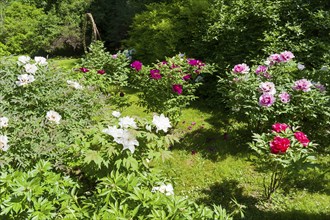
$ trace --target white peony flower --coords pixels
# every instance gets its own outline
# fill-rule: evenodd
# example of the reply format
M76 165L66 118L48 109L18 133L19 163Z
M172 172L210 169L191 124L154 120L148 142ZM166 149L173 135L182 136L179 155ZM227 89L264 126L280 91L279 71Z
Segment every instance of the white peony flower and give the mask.
M79 90L83 89L83 86L82 86L77 82L71 80L67 80L67 84L72 87Z
M0 128L3 128L8 126L8 121L10 120L6 117L0 117Z
M114 126L110 127L110 125L107 129L103 129L102 132L107 134L113 137L115 142L124 146L123 150L128 149L132 152L130 153L134 153L135 149L135 146L139 146L139 143L135 137L130 131L119 128L121 129L119 129Z
M117 123L121 126L119 127L126 129L124 128L128 128L130 127L136 129L137 129L137 126L135 121L133 120L135 119L128 116L127 116L119 119L119 123Z
M156 126L156 132L160 131L158 130L164 130L162 131L167 132L169 127L170 129L171 127L171 126L169 118L165 117L162 113L160 116L156 115L154 115L152 123Z
M174 190L172 184L168 184L166 185L164 184L158 187L153 187L151 191L151 192L155 192L158 191L166 195L167 196L174 195Z
M118 111L113 111L112 114L114 117L119 118L121 115L122 114Z
M123 150L128 149L130 150L132 154L133 154L135 150L135 146L139 146L139 143L135 137L132 133L126 130L124 130L122 134L122 138L121 136L119 143L123 145Z
M113 140L118 143L123 133L123 129L119 129L115 127L117 126L112 126L111 128L110 125L107 129L103 129L102 132L111 136L115 139Z
M304 70L305 69L305 65L304 65L300 63L298 63L297 68L300 70Z
M34 77L33 75L23 74L21 75L19 75L18 78L19 81L16 81L16 84L19 86L23 86L33 82L34 81L35 81Z
M18 59L17 63L20 67L21 66L28 63L29 62L31 58L28 56L19 56Z
M146 125L145 129L146 127L146 131L147 129L150 133L152 128L151 125Z
M55 122L53 123L59 124L61 119L61 115L55 111L51 110L47 112L46 115L46 119L50 121L51 122Z
M38 69L36 65L34 64L26 64L24 67L26 72L31 74L35 74Z
M9 148L8 141L8 137L4 135L0 135L0 150L5 151L7 151Z
M35 56L37 57L34 57L35 62L39 65L44 66L48 64L47 60L46 59L46 58L39 56Z

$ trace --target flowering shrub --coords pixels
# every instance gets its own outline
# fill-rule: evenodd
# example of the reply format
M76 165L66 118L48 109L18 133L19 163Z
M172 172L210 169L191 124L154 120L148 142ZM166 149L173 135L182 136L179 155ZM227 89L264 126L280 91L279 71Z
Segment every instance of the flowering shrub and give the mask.
M262 131L277 121L287 120L291 125L300 125L305 131L318 131L313 133L313 137L320 138L316 135L322 134L320 137L324 136L330 124L330 107L329 96L324 85L319 82L314 82L306 77L312 76L308 70L300 70L298 65L293 61L294 55L288 51L281 52L283 53L270 55L267 59L264 65L249 67L245 64L239 64L235 66L231 72L227 73L226 77L220 78L218 86L219 91L222 93L223 101L229 109L231 109L234 116L247 123L251 129ZM327 137L322 140L326 141Z
M197 98L194 94L197 88L201 85L202 73L208 73L212 72L212 66L201 62L200 60L194 59L188 59L183 56L185 55L178 55L171 58L166 58L166 60L149 66L145 66L139 61L134 61L131 65L131 72L130 76L133 87L138 88L141 92L139 95L141 105L146 107L150 112L163 113L172 119L177 120L181 113L180 112L182 108L190 104L191 101Z
M46 59L42 57L36 57L33 59L27 56L21 56L16 60L9 58L0 60L0 83L1 87L0 96L0 135L7 138L1 138L0 149L2 165L10 165L15 169L22 167L27 169L32 168L39 159L47 160L53 163L56 170L60 167L64 168L63 161L66 159L62 156L67 150L68 144L73 143L76 136L77 131L91 123L91 118L96 110L101 108L105 100L99 92L85 89L76 81L68 80L69 76L61 71L48 64ZM29 64L33 65L37 68L35 72L26 73L25 66Z
M267 133L253 135L253 142L249 144L250 148L255 152L257 157L254 162L260 170L270 175L270 181L266 182L266 176L264 179L264 193L267 198L270 198L273 193L281 186L285 178L292 178L299 177L298 174L299 170L304 169L311 165L315 159L314 152L316 145L309 140L306 134L294 127L290 128L287 124L275 123L272 127L272 131Z
M95 184L95 188L84 193L90 195L82 203L81 207L83 211L88 218L105 219L112 219L120 217L125 219L134 218L154 219L175 217L185 219L199 219L232 218L219 206L214 206L213 210L207 207L199 206L186 197L176 196L173 181L167 177L163 176L162 172L152 165L158 161L167 159L171 154L168 150L168 146L179 140L172 134L167 134L168 130L171 126L169 119L163 115L154 115L152 122L128 116L121 116L120 112L114 111L110 119L96 126L86 130L77 138L76 142L69 151L67 157L72 159L68 161L73 170L73 174L79 172L80 178L85 179Z
M106 51L104 47L103 42L99 41L95 41L90 44L89 51L81 61L81 66L80 71L87 74L81 74L80 76L85 78L85 80L89 81L92 85L101 87L101 89L105 89L110 86L116 86L118 87L127 86L127 82L129 70L129 60L125 54L127 52L119 52L116 54L111 55L110 53Z

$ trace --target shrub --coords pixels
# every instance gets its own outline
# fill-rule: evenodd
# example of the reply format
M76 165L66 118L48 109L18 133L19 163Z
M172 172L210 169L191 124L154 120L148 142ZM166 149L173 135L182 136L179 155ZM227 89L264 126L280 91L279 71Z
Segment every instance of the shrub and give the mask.
M72 143L76 134L81 128L86 126L91 123L91 118L96 110L100 108L104 102L104 97L99 93L90 90L85 87L80 86L78 82L71 81L67 82L68 76L60 70L46 64L47 60L36 57L34 61L26 56L21 56L17 62L11 58L1 60L0 64L1 68L0 72L1 82L1 99L0 116L5 117L9 119L8 126L1 129L1 134L7 135L9 140L10 149L2 158L5 164L11 164L13 168L22 167L31 167L41 158L50 161L55 164L56 169L64 166L63 161L62 154L67 151L67 144ZM52 110L61 116L60 122L48 120L58 118L55 113L54 117L48 117L46 113Z
M329 107L329 97L325 89L324 85L318 82L313 82L305 78L309 71L305 70L299 70L296 63L292 59L293 54L290 52L284 52L280 54L274 54L269 57L266 65L255 66L250 69L246 64L239 64L235 66L231 72L228 72L226 77L220 78L218 88L227 107L232 110L233 115L235 115L241 120L247 123L252 130L257 131L263 131L272 124L281 121L286 121L290 124L295 126L300 125L306 131L314 134L313 137L326 142L327 129L329 125L330 108ZM289 54L291 57L285 60L281 57Z
M299 178L299 171L302 169L306 169L311 166L315 158L314 152L316 144L312 143L305 134L294 127L291 128L286 124L277 123L272 126L273 131L266 133L253 135L253 142L249 144L250 148L255 151L257 158L254 159L255 164L259 170L269 175L269 181L264 178L264 195L269 199L274 192L283 184L286 178Z
M99 75L104 75L104 83L110 85L121 87L127 86L127 82L129 70L129 60L126 55L128 51L120 52L120 51L116 54L111 55L104 47L103 42L99 41L95 41L89 46L89 51L81 61L81 66L89 69L94 70L92 74L96 75L95 74L95 70Z
M140 99L139 101L142 106L146 107L147 111L162 113L168 116L173 120L178 120L181 113L181 109L189 105L191 101L196 99L195 93L196 89L200 86L203 79L202 74L205 73L212 73L212 66L201 62L200 60L194 59L187 59L182 55L178 55L171 58L166 58L166 60L149 66L142 66L142 63L138 61L134 61L131 65L132 69L130 77L132 78L132 85L136 86L142 92L138 94Z

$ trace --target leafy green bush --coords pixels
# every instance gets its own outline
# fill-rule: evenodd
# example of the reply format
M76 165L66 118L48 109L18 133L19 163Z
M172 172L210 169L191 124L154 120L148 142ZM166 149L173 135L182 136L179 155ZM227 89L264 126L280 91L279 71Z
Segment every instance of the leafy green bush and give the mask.
M201 57L199 52L200 46L201 35L203 32L205 12L209 5L207 0L186 0L184 1L173 1L170 3L165 3L151 4L147 6L147 10L140 14L136 15L133 21L132 27L129 33L130 36L127 44L136 50L137 52L136 58L142 60L146 63L150 63L157 59L161 60L168 56L173 56L181 52L185 52L190 56Z
M74 209L77 209L77 199L75 191L79 187L77 183L73 181L70 177L61 175L52 171L53 168L51 163L41 160L35 165L33 169L26 171L20 171L13 168L4 171L3 168L0 178L0 194L1 210L0 217L4 219L53 219L61 217L67 219L77 218L80 213L75 213Z
M102 41L95 41L90 44L89 51L81 61L81 65L82 67L94 70L100 75L104 74L106 83L110 85L114 85L120 87L127 86L128 75L129 71L129 61L126 55L126 51L111 55L108 51L107 53ZM94 72L91 74L95 74Z

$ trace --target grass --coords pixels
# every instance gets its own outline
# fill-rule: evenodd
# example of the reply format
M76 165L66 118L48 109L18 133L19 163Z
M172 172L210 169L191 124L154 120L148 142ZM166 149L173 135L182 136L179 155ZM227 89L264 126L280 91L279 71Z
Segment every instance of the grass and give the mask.
M325 173L329 168L330 159L328 154L319 155L321 169L301 172L301 178L295 182L289 182L273 196L272 200L268 201L263 199L263 175L255 170L250 160L252 153L248 148L246 143L251 139L251 132L247 130L245 125L228 117L228 113L221 109L210 109L204 106L202 102L196 102L192 107L184 109L181 120L174 131L180 136L180 142L171 147L173 158L158 166L167 174L168 178L174 180L175 194L188 196L199 203L207 205L219 204L231 211L234 204L233 199L246 207L245 212L246 219L330 219L330 173ZM125 96L132 104L123 110L121 114L151 118L152 114L145 113L143 108L138 105L138 98L135 90L125 90ZM57 60L57 65L66 66L66 71L73 68L76 60ZM105 117L115 110L113 106L105 106L103 110Z

